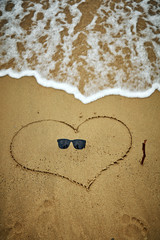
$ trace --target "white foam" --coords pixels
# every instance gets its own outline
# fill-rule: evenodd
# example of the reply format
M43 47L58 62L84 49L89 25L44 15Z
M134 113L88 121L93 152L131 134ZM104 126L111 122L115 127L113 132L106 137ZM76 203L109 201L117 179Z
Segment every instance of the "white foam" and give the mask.
M120 95L125 97L134 98L145 98L150 96L155 90L159 90L160 92L160 84L155 83L155 84L152 85L152 87L145 91L141 92L133 92L128 90L124 90L120 88L108 89L103 90L98 92L98 93L91 95L93 96L86 97L80 93L80 92L77 87L73 87L72 85L64 83L59 83L52 81L48 81L44 79L40 76L38 72L34 71L25 71L18 73L19 72L15 72L11 69L6 69L8 70L4 70L0 71L0 77L2 77L8 75L13 78L19 79L20 78L26 76L31 76L35 77L35 78L39 84L45 87L51 87L55 89L62 90L70 94L73 94L75 98L79 100L85 104L92 102L101 98L105 96L112 95Z
M5 35L0 37L3 45L0 49L0 63L5 64L14 58L16 63L14 69L0 70L0 76L9 75L9 76L19 78L23 76L34 76L39 84L46 87L52 87L56 89L61 89L72 94L84 103L88 103L107 95L122 95L128 97L147 97L152 94L155 89L160 89L160 47L158 43L153 40L156 38L160 39L160 35L157 30L159 28L160 14L148 14L151 7L153 12L158 12L158 8L152 4L148 4L148 0L144 0L139 3L131 2L124 3L123 1L115 4L115 10L111 11L110 5L112 1L103 1L94 14L90 22L79 31L75 32L75 29L82 20L83 14L78 8L81 3L86 1L82 0L77 3L70 5L67 0L57 1L48 0L50 7L44 11L42 4L33 2L27 2L30 6L24 11L22 4L23 0L12 0L15 6L11 11L5 11L7 0L2 0L1 7L2 15L0 19L7 19L8 23L1 28ZM29 11L35 11L32 21L29 34L20 26L24 17L31 13ZM145 43L150 43L149 50L152 50L156 57L156 61L149 61L147 49L146 51ZM140 33L137 32L137 24L140 17L146 21L146 28L142 28ZM20 54L17 49L17 42L23 43L26 50ZM84 38L79 45L75 46L74 42L81 33ZM65 10L67 6L73 21L68 22ZM73 56L72 53L76 48L82 50L78 56ZM45 17L37 22L37 15L40 11ZM106 32L95 30L98 21L98 27L102 27ZM84 87L80 93L79 85L82 80L84 83ZM40 43L39 38L46 36L45 43ZM79 68L84 68L86 75L80 74ZM57 63L60 65L56 76L54 74ZM144 13L138 10L138 6L142 6ZM47 21L50 21L50 27L46 28ZM124 49L129 49L129 54L125 53ZM59 54L55 61L54 54L55 54ZM160 8L159 0L155 0L158 5ZM128 11L124 11L125 6ZM82 59L86 64L82 64ZM64 31L64 35L60 34Z

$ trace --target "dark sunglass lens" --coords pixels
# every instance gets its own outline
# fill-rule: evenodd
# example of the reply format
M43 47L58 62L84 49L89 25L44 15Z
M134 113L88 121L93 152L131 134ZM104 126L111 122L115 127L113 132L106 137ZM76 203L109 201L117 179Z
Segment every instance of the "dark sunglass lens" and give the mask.
M82 149L85 148L86 141L85 140L75 139L77 140L73 140L73 144L74 148L78 149Z
M66 139L59 139L57 140L59 148L64 149L68 148L70 144L70 140Z

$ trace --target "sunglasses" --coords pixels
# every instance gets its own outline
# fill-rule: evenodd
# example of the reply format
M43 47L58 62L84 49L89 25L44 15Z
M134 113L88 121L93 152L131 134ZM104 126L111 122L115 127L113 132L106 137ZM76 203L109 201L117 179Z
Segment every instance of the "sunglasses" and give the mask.
M73 140L65 139L59 139L57 140L59 148L63 149L67 149L69 147L70 143L71 142L72 142L75 149L81 149L85 148L86 142L86 140L78 139Z

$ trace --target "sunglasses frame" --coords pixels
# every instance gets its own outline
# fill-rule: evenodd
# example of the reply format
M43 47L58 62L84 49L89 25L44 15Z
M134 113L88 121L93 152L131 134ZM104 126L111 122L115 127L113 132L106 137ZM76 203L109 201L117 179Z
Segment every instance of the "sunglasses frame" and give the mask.
M60 149L67 149L69 146L72 141L72 143L75 149L80 150L84 148L85 148L86 142L86 140L80 139L68 140L70 139L61 138L63 139L57 139L58 145ZM68 142L68 146L64 148L62 147L60 147L60 141L61 141L64 140ZM76 148L76 144L75 146L76 142L77 141L81 141L79 142L83 143L83 147L81 148Z

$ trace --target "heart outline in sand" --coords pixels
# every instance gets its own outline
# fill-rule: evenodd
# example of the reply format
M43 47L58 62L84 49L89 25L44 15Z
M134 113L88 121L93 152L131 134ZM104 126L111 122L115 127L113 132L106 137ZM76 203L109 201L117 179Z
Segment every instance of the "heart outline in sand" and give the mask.
M101 174L112 166L119 163L122 160L127 156L131 149L132 145L132 135L130 130L126 124L122 121L116 118L108 116L94 116L96 117L92 117L85 120L76 127L74 127L70 124L66 123L67 122L52 119L40 120L29 123L22 127L16 132L12 138L10 145L10 153L12 158L16 163L19 166L23 169L30 171L39 173L48 174L60 177L65 179L71 182L83 187L88 190L89 190L91 186L95 181ZM91 120L95 120L93 119L109 119L117 122L123 125L127 131L127 132L129 136L130 142L126 151L123 155L116 160L112 162L108 165L99 170L92 179L90 179L87 183L83 183L74 179L70 177L65 174L61 174L55 171L51 172L52 171L45 171L33 168L31 168L22 164L15 156L14 153L14 142L16 138L22 130L32 125L37 123L52 122L63 124L68 127L72 129L75 133L78 133L81 126L85 123ZM79 150L77 151L81 151L83 150Z

